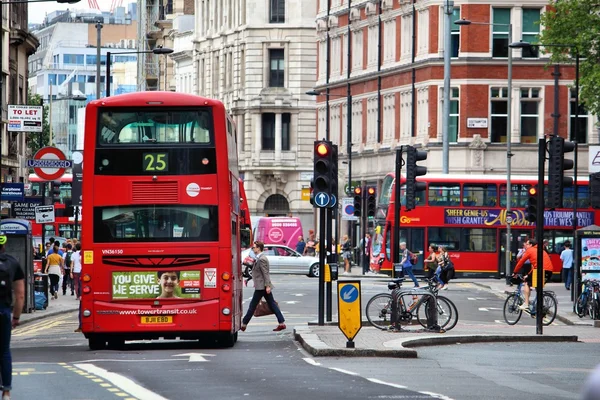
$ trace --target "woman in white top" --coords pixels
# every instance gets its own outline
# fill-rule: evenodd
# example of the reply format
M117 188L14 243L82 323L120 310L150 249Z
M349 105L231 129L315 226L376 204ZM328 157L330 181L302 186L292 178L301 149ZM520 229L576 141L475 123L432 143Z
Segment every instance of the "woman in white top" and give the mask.
M74 251L71 257L72 264L71 275L72 280L74 285L74 289L76 294L76 299L79 300L81 295L81 290L80 277L82 268L81 259L81 244L77 243L75 246L76 251Z

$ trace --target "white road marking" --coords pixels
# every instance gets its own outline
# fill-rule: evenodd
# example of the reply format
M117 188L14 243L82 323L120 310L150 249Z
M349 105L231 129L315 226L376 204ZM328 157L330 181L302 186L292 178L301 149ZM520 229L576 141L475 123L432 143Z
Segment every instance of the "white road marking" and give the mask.
M115 386L135 397L146 400L169 400L149 390L137 384L131 380L119 374L114 373L98 367L92 364L75 364L74 366L104 379L110 382Z
M284 304L292 304L290 305L301 303L298 301L284 301Z
M447 396L441 394L430 392L420 391L422 392L418 392L422 394L428 395L434 398L444 400L453 400L453 399Z
M314 366L319 366L322 364L318 362L311 358L303 358L304 361Z
M302 297L305 295L301 293L297 293L299 294L294 294L292 295L298 297Z
M183 353L185 354L181 354L173 355L173 357L189 357L189 361L187 362L207 362L210 361L204 358L205 357L212 357L216 356L214 354L198 353Z
M359 376L359 374L351 371L346 370L339 368L333 367L329 367L329 369L346 374L354 376Z
M407 389L407 387L405 386L387 382L374 378L368 378L366 379L374 383L379 384L385 385L401 389Z
M480 308L477 309L480 311L485 311L485 312L489 311L489 309L480 307Z

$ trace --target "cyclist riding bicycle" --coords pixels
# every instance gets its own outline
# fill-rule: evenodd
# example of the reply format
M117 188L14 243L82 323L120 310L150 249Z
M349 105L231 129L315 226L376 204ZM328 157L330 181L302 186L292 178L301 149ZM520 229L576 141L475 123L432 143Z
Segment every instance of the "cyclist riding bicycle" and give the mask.
M522 274L524 282L523 288L523 292L525 303L519 306L519 309L527 311L529 307L529 301L531 289L533 285L532 278L533 274L533 270L537 268L538 261L537 256L537 241L534 239L529 239L525 244L526 250L525 252L516 265L513 273L513 278L517 275L528 260L531 262L531 267L528 271L526 266ZM553 266L549 254L544 251L543 254L544 284L551 278L553 271Z

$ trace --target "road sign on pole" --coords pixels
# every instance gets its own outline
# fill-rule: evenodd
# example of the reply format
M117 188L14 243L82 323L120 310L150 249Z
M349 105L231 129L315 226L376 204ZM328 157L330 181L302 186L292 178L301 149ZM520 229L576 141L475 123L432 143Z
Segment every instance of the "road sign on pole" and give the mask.
M36 223L55 223L55 216L54 205L49 206L37 206L35 209L35 217Z
M354 221L358 220L358 218L354 216L354 199L351 197L343 197L341 200L342 208L341 206L342 212L342 220L350 220Z
M355 348L353 340L361 328L362 324L361 308L361 281L357 280L355 281L338 281L338 327L344 334L348 340L346 346L348 348Z
M63 152L56 147L46 146L37 151L32 160L28 160L27 166L34 169L34 173L43 180L52 181L58 179L64 175L66 168L70 168L72 165L72 161L67 160Z
M323 207L328 207L331 199L328 193L322 192L320 192L315 195L315 203L318 207L325 208Z

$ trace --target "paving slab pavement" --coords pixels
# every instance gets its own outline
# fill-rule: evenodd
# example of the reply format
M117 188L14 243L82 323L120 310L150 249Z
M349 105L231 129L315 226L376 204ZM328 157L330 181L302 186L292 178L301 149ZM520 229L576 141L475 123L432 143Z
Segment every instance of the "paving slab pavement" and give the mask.
M66 296L59 295L58 299L50 299L47 308L44 310L34 310L30 313L22 313L20 319L20 325L26 324L30 322L70 312L73 312L79 310L79 302L75 296L71 296L69 292Z

